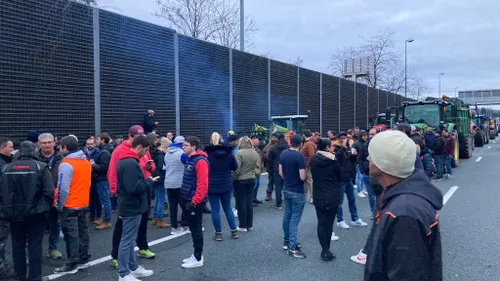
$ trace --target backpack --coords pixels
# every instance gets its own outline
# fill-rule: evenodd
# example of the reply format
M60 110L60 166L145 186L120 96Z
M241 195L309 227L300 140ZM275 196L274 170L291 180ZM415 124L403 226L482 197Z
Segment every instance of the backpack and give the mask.
M42 191L40 186L42 173L40 173L47 165L39 161L27 160L20 160L8 165L3 166L0 171L0 217L9 220L20 220L27 216L34 214L34 210L38 205L42 197Z

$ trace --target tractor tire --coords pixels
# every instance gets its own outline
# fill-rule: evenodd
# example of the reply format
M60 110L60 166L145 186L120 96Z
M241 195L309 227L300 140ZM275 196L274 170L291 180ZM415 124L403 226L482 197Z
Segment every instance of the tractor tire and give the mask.
M473 143L474 143L473 138L470 134L469 136L465 137L461 143L460 141L460 158L464 159L468 159L472 157Z
M483 147L485 142L484 141L484 133L482 131L478 131L475 136L475 146L479 147Z
M459 163L460 153L460 145L459 138L458 134L456 130L454 130L453 133L455 144L459 144L457 145L455 145L455 149L453 154L453 158L451 162L452 169L458 167Z

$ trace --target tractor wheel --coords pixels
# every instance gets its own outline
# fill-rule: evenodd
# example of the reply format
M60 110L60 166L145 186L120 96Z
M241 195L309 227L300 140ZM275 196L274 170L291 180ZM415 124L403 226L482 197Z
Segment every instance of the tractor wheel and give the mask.
M451 163L452 164L452 168L454 168L458 167L459 163L459 146L460 146L458 134L456 130L452 132L455 140L455 146L453 155L453 159Z
M484 133L481 131L477 131L476 135L475 136L475 145L478 147L483 147L484 145Z
M465 137L462 143L460 143L460 158L467 159L471 158L472 156L473 145L474 143L473 138L470 134L469 136Z

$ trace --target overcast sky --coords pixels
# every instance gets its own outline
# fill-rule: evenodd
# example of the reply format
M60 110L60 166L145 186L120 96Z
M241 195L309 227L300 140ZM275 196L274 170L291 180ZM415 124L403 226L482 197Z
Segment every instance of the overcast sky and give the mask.
M245 13L252 16L259 31L254 35L254 47L250 52L257 54L268 54L274 59L286 62L302 57L304 67L323 72L329 72L328 67L330 59L335 50L343 46L356 45L363 43L359 36L370 37L385 29L390 29L396 32L397 45L402 55L404 54L404 41L411 36L416 40L408 46L408 64L415 69L418 75L424 78L431 91L427 94L437 96L438 88L438 72L444 72L442 79L442 92L453 96L456 86L461 90L500 89L500 0L420 0L416 1L402 0L245 0ZM99 0L99 6L104 9L120 13L131 17L165 26L165 21L152 15L157 9L156 0Z

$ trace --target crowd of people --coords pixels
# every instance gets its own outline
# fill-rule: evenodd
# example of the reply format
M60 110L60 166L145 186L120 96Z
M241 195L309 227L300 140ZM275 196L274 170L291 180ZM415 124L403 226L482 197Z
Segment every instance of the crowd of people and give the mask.
M139 124L131 127L125 140L120 137L113 139L105 133L87 138L84 147L80 148L78 138L72 134L59 140L49 133L29 132L27 140L14 149L13 141L0 137L0 265L2 277L14 277L20 280L42 280L42 244L44 233L48 231L48 258L63 259L58 249L59 236L63 235L66 246L66 263L53 271L59 273L76 273L79 266L90 261L89 244L89 224L101 231L113 228L111 263L118 271L120 281L135 281L154 273L137 264L134 246L139 248L137 256L144 258L156 257L147 244L147 228L149 219L156 228L171 228L171 235L180 235L188 226L193 242L193 254L180 263L184 269L204 266L202 214L210 212L215 231L213 239L223 241L225 237L221 220L221 206L227 220L231 239L239 239L238 232L253 231L253 209L263 203L257 197L263 170L268 172L268 185L265 201L274 201L276 210L284 210L282 224L284 249L290 256L301 259L306 258L297 236L304 207L307 203L313 204L317 215L317 236L322 249L320 256L325 262L334 259L330 242L339 239L333 231L335 217L339 228L368 227L367 223L359 218L356 199L368 197L373 223L365 245L351 260L365 265L365 280L441 280L441 249L437 212L442 206L442 194L429 180L443 178L443 165L451 178L450 156L455 144L447 131L433 133L431 127L424 136L415 128L402 123L396 130L362 131L358 128L338 133L329 130L327 138L305 129L302 135L287 136L279 132L272 134L271 141L261 150L261 137L252 135L239 137L231 130L224 139L219 133L213 132L209 145L203 147L197 137L174 136L171 132L160 138L154 131L153 110L145 116L149 133ZM10 266L5 257L5 242L11 229L14 267ZM343 197L347 197L350 219L350 226L343 217ZM117 211L117 221L112 225L111 213ZM164 208L168 208L169 224L164 218ZM234 196L235 206L231 203Z

